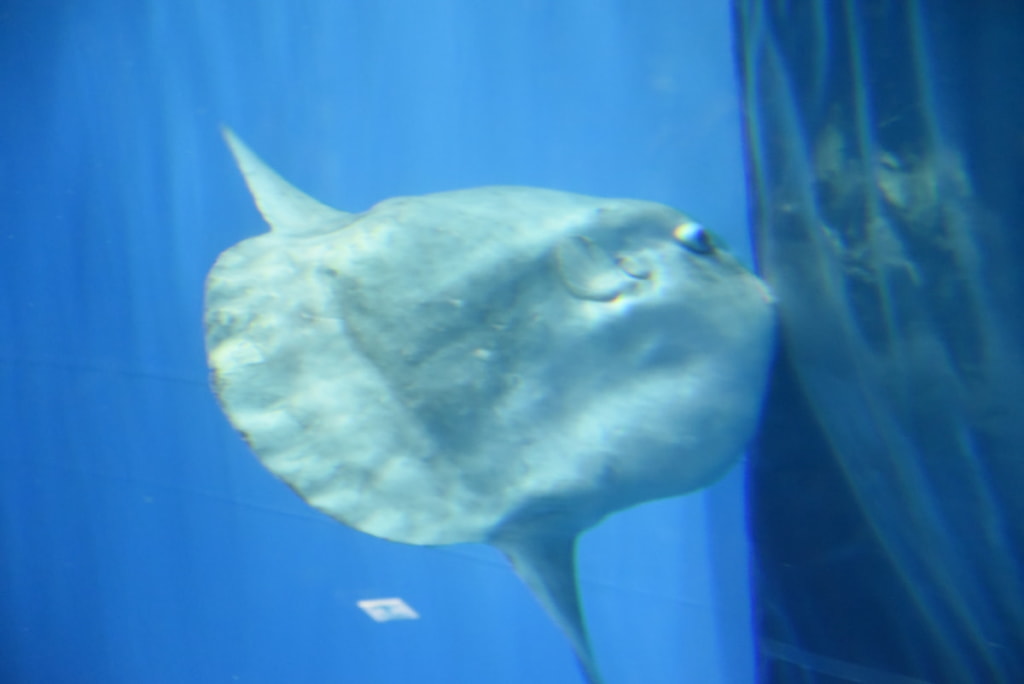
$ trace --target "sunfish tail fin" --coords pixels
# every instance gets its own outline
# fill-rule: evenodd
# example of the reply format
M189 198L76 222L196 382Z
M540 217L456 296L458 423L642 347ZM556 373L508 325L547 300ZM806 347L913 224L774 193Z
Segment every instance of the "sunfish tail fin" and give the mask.
M511 561L517 573L569 639L577 657L579 664L588 684L603 684L593 656L583 618L576 578L575 554L577 537L573 535L529 536L495 542Z

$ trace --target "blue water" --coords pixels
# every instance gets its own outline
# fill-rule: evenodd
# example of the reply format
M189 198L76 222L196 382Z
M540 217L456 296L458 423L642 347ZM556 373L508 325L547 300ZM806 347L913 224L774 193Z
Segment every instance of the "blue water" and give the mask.
M260 467L219 411L207 386L201 324L203 278L219 251L264 228L218 134L219 124L230 124L296 185L329 204L357 212L386 197L492 184L520 184L665 202L694 215L747 256L745 191L729 9L723 0L616 2L605 0L186 1L6 2L0 11L0 533L0 681L20 684L277 682L562 684L579 680L570 648L497 553L484 548L423 549L392 544L352 531L316 513ZM752 680L752 644L741 472L706 492L620 514L582 539L580 574L594 645L609 684L741 683ZM357 599L400 596L421 614L420 620L377 624L355 607Z

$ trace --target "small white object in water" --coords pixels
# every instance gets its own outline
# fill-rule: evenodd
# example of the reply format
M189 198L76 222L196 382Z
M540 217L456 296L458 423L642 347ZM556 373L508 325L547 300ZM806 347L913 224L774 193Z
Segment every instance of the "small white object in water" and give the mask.
M420 615L400 598L382 598L380 599L370 599L357 601L357 605L376 622L385 622L397 620L410 620L419 619Z

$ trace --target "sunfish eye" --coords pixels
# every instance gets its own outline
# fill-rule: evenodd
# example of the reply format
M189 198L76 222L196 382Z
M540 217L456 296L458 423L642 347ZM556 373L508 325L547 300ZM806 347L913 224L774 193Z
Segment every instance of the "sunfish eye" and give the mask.
M694 253L703 254L708 254L714 251L715 247L714 242L709 231L705 229L702 225L693 221L687 221L676 227L673 231L673 237L683 246Z

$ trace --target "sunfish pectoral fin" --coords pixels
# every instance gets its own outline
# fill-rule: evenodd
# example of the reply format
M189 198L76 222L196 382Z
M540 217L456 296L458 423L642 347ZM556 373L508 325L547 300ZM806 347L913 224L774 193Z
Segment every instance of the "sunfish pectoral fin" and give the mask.
M324 205L291 185L268 166L228 127L222 126L222 133L233 155L259 210L273 231L292 236L309 236L334 231L350 223L354 215Z
M576 578L575 555L576 535L557 535L553 536L523 536L494 542L512 562L518 574L570 640L584 675L589 684L601 684L601 679L593 657L584 623Z
M584 236L572 236L558 243L554 250L556 270L563 284L574 296L585 300L606 302L614 299L631 287L633 280L604 249Z

